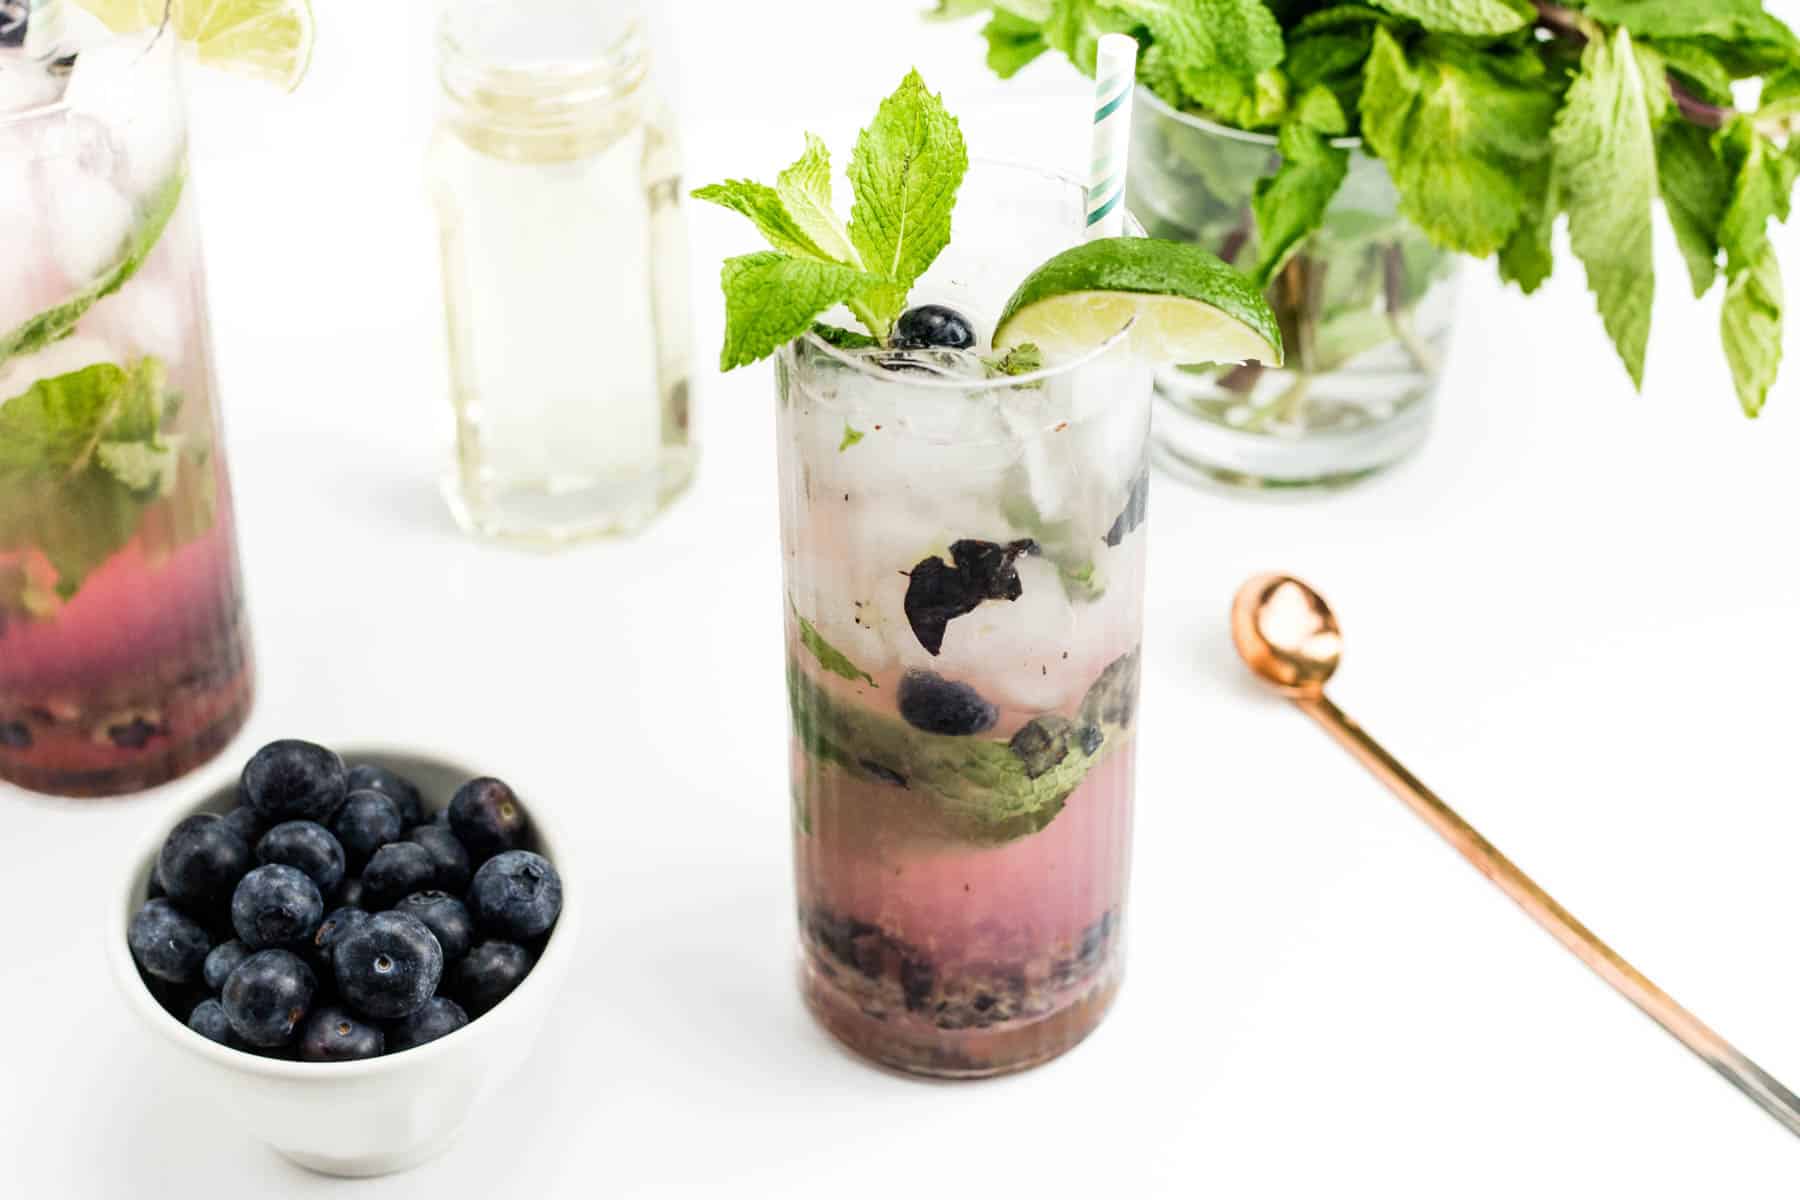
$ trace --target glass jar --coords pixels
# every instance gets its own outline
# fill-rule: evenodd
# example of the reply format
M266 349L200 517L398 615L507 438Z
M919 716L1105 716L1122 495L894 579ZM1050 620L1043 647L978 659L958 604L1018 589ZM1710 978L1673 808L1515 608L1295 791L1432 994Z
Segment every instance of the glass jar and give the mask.
M175 38L153 30L41 60L0 52L0 95L19 106L0 110L0 220L10 252L0 259L0 780L46 793L91 797L136 791L176 778L217 754L242 726L252 703L253 676L219 413Z
M1349 172L1317 232L1305 241L1271 283L1266 296L1280 321L1286 352L1285 367L1196 365L1161 370L1153 447L1158 463L1175 474L1256 487L1298 487L1347 483L1380 471L1414 451L1428 432L1453 317L1456 254L1435 247L1399 210L1399 198L1384 165L1353 139L1342 139L1350 154ZM1281 162L1272 136L1229 128L1171 108L1147 88L1138 89L1127 203L1151 235L1196 243L1245 270L1257 261L1259 251L1251 201L1256 183L1274 172Z
M458 520L473 533L545 545L639 529L688 484L694 464L686 240L676 140L666 110L650 86L646 36L636 5L618 0L454 0L444 18L438 43L443 109L429 169L439 218L457 450L445 493Z

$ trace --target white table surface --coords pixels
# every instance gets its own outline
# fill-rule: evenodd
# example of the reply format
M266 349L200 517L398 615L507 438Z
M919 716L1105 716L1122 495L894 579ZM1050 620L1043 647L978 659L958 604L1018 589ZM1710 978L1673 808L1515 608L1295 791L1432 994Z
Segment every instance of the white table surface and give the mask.
M432 109L426 5L324 0L314 75L289 99L215 80L196 81L197 147L218 348L260 666L260 700L235 757L274 736L436 742L548 782L585 840L572 882L593 896L580 963L538 1052L452 1153L410 1174L350 1186L307 1175L237 1134L196 1097L168 1093L103 967L104 907L128 849L184 799L182 786L112 803L57 803L0 790L0 1161L17 1197L777 1196L1443 1197L1788 1195L1800 1173L1795 1141L1559 950L1303 719L1251 685L1231 655L1224 618L1233 588L1253 569L1291 568L1326 588L1346 622L1350 651L1334 695L1594 928L1776 1074L1800 1085L1800 953L1792 872L1800 837L1793 737L1800 663L1800 343L1762 421L1738 417L1715 336L1718 297L1695 303L1666 236L1647 389L1633 396L1570 266L1529 302L1471 269L1438 428L1422 456L1344 495L1273 502L1161 483L1155 488L1129 981L1110 1020L1063 1061L1001 1082L947 1086L912 1082L860 1065L811 1024L794 989L770 384L766 366L718 378L716 261L755 242L738 218L693 211L703 462L694 490L641 539L540 558L465 540L435 493L448 419L432 227L419 170ZM973 30L920 25L908 0L663 5L677 45L690 178L769 174L792 157L808 124L839 148L912 62L947 96L977 150L1080 167L1086 96L1072 72L1048 61L1008 87L986 76ZM1778 233L1791 277L1800 277L1800 235Z

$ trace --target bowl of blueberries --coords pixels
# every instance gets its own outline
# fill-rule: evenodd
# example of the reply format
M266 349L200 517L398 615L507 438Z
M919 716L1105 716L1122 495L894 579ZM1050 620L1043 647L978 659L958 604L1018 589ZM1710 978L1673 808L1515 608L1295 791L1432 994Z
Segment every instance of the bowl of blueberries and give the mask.
M480 1100L499 1086L530 1052L573 955L580 895L564 889L560 867L569 846L535 796L444 756L378 748L331 749L306 741L282 740L260 748L237 775L206 783L173 826L158 829L132 864L118 910L122 924L108 947L119 986L188 1092L212 1092L251 1134L305 1168L336 1175L377 1176L417 1165L449 1147Z

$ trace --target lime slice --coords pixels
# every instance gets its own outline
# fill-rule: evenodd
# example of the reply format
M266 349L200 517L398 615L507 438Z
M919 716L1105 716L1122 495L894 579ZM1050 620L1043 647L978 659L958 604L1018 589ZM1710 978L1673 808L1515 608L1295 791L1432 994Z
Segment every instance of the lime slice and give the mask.
M171 11L174 31L183 42L193 46L201 63L257 78L290 90L299 84L310 62L315 27L309 0L75 0L114 32L128 33L154 27Z
M1095 240L1064 251L1040 266L1019 286L1006 306L993 336L996 352L1033 342L1047 355L1066 358L1100 346L1130 323L1132 347L1147 358L1166 364L1257 361L1277 367L1283 359L1277 320L1258 290L1246 277L1198 246L1156 239L1120 237Z

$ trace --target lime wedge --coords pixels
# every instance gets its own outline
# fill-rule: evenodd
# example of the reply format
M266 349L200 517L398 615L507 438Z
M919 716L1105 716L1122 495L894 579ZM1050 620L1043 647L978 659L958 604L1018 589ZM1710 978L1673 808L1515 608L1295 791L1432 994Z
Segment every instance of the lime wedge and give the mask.
M1029 342L1055 358L1072 356L1101 345L1130 323L1132 348L1149 359L1168 364L1258 361L1276 367L1282 362L1281 338L1276 318L1255 286L1243 275L1198 246L1156 239L1104 238L1073 247L1048 260L1022 282L1006 305L993 337L996 352Z
M257 78L292 90L300 81L309 65L314 37L314 22L309 0L75 0L115 33L131 33L156 26L171 12L174 31L183 42L193 46L201 63Z

